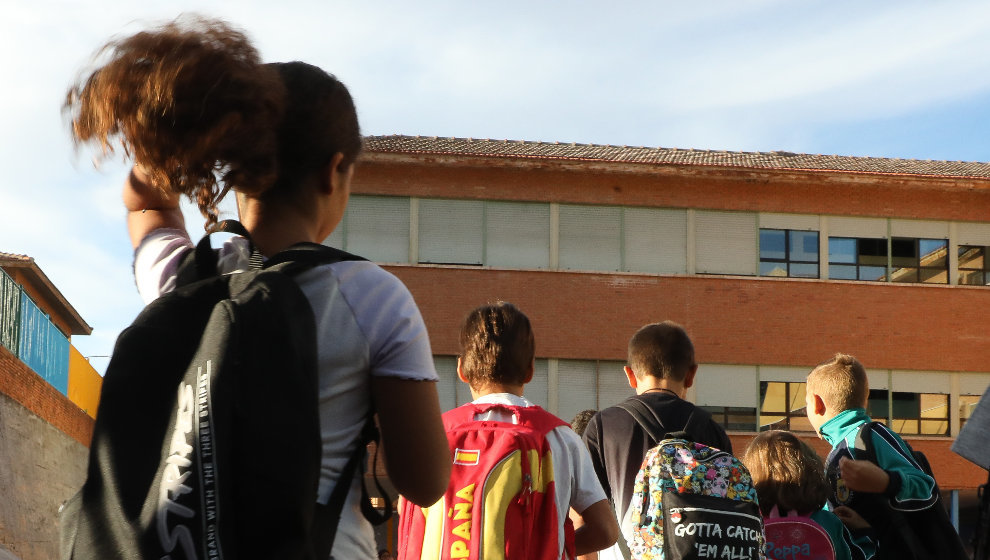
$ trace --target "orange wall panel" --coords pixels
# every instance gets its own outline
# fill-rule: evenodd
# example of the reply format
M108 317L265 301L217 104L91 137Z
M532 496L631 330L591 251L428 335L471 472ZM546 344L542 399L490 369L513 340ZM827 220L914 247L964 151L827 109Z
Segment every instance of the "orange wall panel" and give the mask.
M91 417L95 419L99 402L102 385L102 378L98 373L74 346L70 345L68 398Z

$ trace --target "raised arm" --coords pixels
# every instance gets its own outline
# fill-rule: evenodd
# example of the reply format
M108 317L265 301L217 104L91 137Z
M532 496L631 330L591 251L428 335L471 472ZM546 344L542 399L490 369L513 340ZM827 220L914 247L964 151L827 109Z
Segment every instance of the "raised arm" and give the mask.
M442 422L436 383L431 381L408 380L386 377L374 377L372 381L372 391L378 416L385 457L385 463L389 478L395 487L405 498L422 507L430 506L442 496L448 485L452 460Z
M179 197L173 194L169 195L151 186L147 175L139 166L135 165L125 181L122 194L124 205L127 211L127 225L132 247L137 248L143 239L154 230L166 228L173 229L185 229L184 218L179 207Z

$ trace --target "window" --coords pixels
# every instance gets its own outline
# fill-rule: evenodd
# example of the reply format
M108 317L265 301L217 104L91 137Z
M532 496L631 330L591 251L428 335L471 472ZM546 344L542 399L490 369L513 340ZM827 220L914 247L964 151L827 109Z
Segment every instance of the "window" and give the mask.
M444 264L481 265L483 254L483 231L484 205L483 201L457 200L422 199L419 208L419 264Z
M629 387L623 368L624 362L582 360L558 360L557 380L558 407L557 416L569 422L577 413L587 409L599 410L617 404L635 392ZM525 390L528 398L529 385Z
M621 237L621 224L622 208L615 207L561 205L559 211L559 265L561 269L584 270L617 271L621 269L622 242Z
M713 414L713 420L721 425L725 430L732 431L753 431L756 424L756 408L752 407L702 406L702 408Z
M960 415L960 427L962 427L968 419L972 416L981 398L981 395L960 395L959 399Z
M906 393L892 392L891 396L893 405L893 420L890 427L897 433L911 435L949 435L949 396L944 394L920 393Z
M882 238L870 239L860 238L830 237L828 246L829 258L829 278L834 279L876 281L886 281L887 255L887 240Z
M759 238L760 256L760 276L769 276L811 278L819 278L819 237L818 232L780 229L761 229Z
M761 431L776 429L795 431L814 431L806 414L805 383L762 381L760 385L760 398L761 406L760 411Z
M868 409L871 418L890 426L893 431L903 435L949 435L949 396L945 394L892 391L889 392L885 389L870 390Z
M987 285L990 281L990 262L986 258L986 253L987 247L979 246L960 245L958 248L958 284L963 285Z
M352 195L342 221L324 243L378 262L405 263L409 260L410 199L403 197Z
M929 283L948 284L948 267L947 240L941 239L929 239L901 238L893 237L891 241L891 260L892 270L890 276L890 282L915 283Z

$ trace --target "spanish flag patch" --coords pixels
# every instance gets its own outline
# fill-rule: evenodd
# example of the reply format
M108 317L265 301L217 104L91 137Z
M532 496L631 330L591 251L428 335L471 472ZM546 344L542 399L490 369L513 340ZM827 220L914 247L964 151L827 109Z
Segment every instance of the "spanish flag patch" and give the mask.
M480 450L468 450L457 448L455 450L453 464L460 465L473 466L478 464L480 459Z

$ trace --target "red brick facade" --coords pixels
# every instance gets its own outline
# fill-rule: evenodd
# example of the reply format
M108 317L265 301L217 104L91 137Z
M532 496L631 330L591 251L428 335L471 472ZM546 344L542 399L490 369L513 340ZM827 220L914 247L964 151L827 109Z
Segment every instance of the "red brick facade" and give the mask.
M29 411L38 416L88 448L92 436L94 420L51 385L33 371L5 348L0 345L0 390Z

